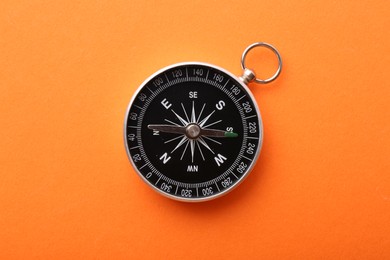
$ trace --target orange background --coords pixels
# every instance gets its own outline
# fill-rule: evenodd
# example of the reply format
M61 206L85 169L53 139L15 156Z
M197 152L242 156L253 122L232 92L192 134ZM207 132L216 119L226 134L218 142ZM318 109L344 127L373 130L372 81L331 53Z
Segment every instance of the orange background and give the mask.
M319 258L376 259L390 258L390 86L388 77L390 65L390 5L387 1L133 1L75 1L23 0L0 2L0 259L110 259L164 258L173 259L274 258L315 259ZM243 184L226 196L213 201L199 204L187 204L170 200L155 193L137 176L128 161L123 144L122 129L125 110L132 95L143 80L160 68L178 62L195 60L212 63L237 74L241 72L239 62L242 51L254 41L266 41L276 46L282 54L284 66L281 76L269 86L250 85L263 115L265 139L261 155L255 168ZM252 53L248 61L263 76L269 75L275 65L272 55L261 51Z

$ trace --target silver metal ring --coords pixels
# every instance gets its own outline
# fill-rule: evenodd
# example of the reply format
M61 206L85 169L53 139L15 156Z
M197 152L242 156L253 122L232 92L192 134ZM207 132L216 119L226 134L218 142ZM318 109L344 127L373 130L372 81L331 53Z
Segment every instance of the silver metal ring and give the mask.
M246 65L245 64L245 60L246 56L250 50L256 47L264 47L269 49L274 52L277 57L278 61L278 68L274 75L271 77L267 79L260 79L256 78L253 80L257 83L264 84L271 82L276 79L279 75L281 71L282 67L282 61L281 56L277 49L270 44L262 42L257 42L252 44L246 48L242 55L241 62L241 66L243 70L247 69Z

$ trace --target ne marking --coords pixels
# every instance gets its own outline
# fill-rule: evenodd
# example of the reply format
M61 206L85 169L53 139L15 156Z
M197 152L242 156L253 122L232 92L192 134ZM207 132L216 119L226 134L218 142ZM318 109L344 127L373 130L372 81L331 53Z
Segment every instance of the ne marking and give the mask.
M135 107L142 110L142 108L140 106L134 105L133 106Z
M127 126L130 128L140 129L140 127L136 126Z
M130 148L130 150L139 148L141 146L138 146Z
M233 173L235 172L231 172L236 179L240 179Z
M246 137L249 139L260 139L257 137Z
M217 182L215 183L218 190L220 193L220 188L218 187L218 183Z

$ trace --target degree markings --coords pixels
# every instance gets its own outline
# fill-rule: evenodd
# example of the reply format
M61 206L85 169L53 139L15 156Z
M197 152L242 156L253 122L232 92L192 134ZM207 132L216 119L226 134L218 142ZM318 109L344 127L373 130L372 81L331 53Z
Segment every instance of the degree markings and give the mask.
M149 163L146 163L146 164L142 166L139 168L140 170L149 165Z
M154 93L147 85L146 87L153 95Z
M246 120L250 118L256 117L256 113L255 115L250 115L252 116L245 117Z
M170 82L165 72L164 74L166 79L168 83Z
M155 185L157 185L158 181L159 182L161 178L161 175L157 181L156 181Z
M165 79L166 77L168 83L162 84L155 92L151 91L153 94L146 101L142 108L133 104L133 105L139 109L141 109L141 113L138 118L139 126L128 126L130 127L138 129L137 134L140 130L140 128L144 114L142 112L147 110L147 108L153 99L165 89L170 86L174 85L175 83L187 81L189 80L188 75L188 71L186 67L187 78L180 78L170 81L166 74L164 73ZM166 179L171 183L173 183L177 186L175 194L177 194L179 185L191 186L198 187L200 185L205 185L205 183L195 183L197 184L182 183L172 180L163 175L156 169L151 165L151 169L153 167L153 172L158 173L160 177L156 184L158 183L161 178ZM240 111L241 118L245 120L249 118L255 117L256 115L245 117L243 116L242 109L238 102L247 96L245 95L239 98L238 99L234 96L227 89L222 91L236 104L236 108ZM218 84L218 82L214 82L208 79L208 77L211 69L207 69L206 79L202 77L197 77L196 81L208 83L221 89L226 87L229 83L229 77L227 82L225 82L224 86ZM225 172L215 179L206 182L210 184L216 183L215 184L219 192L221 191L217 183L217 181L221 179L221 177L226 176L227 172ZM250 139L260 139L257 137L248 137L244 130L242 137ZM204 139L222 145L221 143L208 137L204 137ZM206 104L203 104L202 109L198 116L198 122L201 117ZM195 147L196 147L200 150L201 156L203 153L201 147L205 145L200 146L198 142ZM182 136L178 136L167 141L165 143L171 142L180 138ZM146 160L149 161L143 151L142 147L140 147L141 153ZM239 153L238 157L243 158L242 156L245 149L241 148L241 152ZM182 159L185 154L187 149L189 145L187 143L182 155ZM164 120L174 125L181 126L180 124L170 121ZM187 114L186 118L188 122L193 121L187 116L190 114ZM140 135L137 142L140 143L142 139ZM235 161L232 166L236 166L237 164ZM179 122L183 124L183 122L178 118ZM247 129L246 125L244 125L244 129ZM244 139L242 143L247 143ZM175 114L175 110L171 112ZM209 124L216 124L217 120L216 122ZM207 122L206 120L204 126ZM150 90L146 85L146 87ZM212 150L209 151L213 152ZM181 119L186 120L182 118Z
M224 89L228 83L229 83L230 79L228 79L223 87Z
M247 95L243 95L243 96L236 100L238 102L246 96Z
M251 161L253 160L243 155L242 158L246 159L250 161Z
M215 182L215 184L219 192L220 192L220 189L217 182Z

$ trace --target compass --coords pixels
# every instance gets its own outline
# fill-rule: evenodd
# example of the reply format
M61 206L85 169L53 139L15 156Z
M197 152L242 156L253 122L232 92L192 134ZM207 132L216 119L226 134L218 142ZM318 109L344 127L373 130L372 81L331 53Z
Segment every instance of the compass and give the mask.
M147 184L160 193L170 198L183 201L193 202L209 200L225 194L241 183L253 168L260 152L263 138L263 127L259 109L252 94L246 84L251 81L255 81L259 83L267 83L275 79L281 71L281 59L279 54L273 46L265 43L254 43L246 49L242 57L243 76L237 77L226 70L212 64L197 62L188 62L175 64L162 69L151 76L140 86L130 102L125 118L124 135L127 154L135 170ZM245 59L247 52L255 47L266 47L275 53L279 61L279 67L274 76L266 80L256 79L254 72L245 67Z

